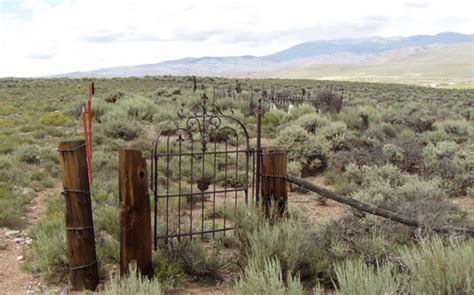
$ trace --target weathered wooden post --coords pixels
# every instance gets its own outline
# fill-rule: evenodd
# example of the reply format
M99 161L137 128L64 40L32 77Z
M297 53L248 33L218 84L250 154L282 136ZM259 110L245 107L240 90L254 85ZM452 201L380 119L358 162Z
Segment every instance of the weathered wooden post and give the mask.
M264 211L266 216L269 217L273 211L270 210L277 210L278 215L281 217L285 213L288 196L287 179L287 152L283 150L273 149L265 149L262 154L262 198ZM273 203L275 209L271 208Z
M66 211L65 214L66 236L67 248L69 263L69 279L72 286L72 290L95 290L98 283L98 271L93 223L92 211L85 142L81 140L75 141L66 141L59 144L58 150L60 154L60 162L64 191Z
M152 249L150 200L149 199L147 177L146 161L139 150L119 149L119 191L120 213L120 266L121 274L127 274L129 263L135 261L142 274L148 276L152 276L153 272L152 265Z

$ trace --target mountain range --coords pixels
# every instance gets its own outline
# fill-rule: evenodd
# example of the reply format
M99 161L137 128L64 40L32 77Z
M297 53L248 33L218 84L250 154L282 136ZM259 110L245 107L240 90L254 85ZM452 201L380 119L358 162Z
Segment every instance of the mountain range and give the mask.
M75 72L62 75L68 77L121 77L155 75L187 75L210 76L243 77L313 78L324 79L367 80L367 77L374 77L375 82L380 77L398 77L410 79L410 71L403 70L421 66L422 70L415 69L415 76L422 79L425 83L436 81L430 78L439 66L447 72L448 77L441 73L440 78L459 80L474 80L474 34L464 34L447 32L434 35L419 35L407 37L394 37L388 38L376 37L352 39L327 40L306 42L275 53L263 56L238 56L216 57L186 58L150 64L99 69L87 72ZM386 65L386 72L382 69Z

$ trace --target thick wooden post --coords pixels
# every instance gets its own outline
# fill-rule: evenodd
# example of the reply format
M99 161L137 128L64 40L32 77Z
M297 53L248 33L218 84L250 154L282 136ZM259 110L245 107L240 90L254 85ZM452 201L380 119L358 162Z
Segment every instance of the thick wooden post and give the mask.
M152 276L153 272L152 265L152 249L150 199L149 199L147 177L146 161L142 156L141 151L137 150L119 149L119 191L120 213L120 266L121 274L127 274L129 263L135 261L142 274L148 276Z
M274 204L279 215L282 217L285 211L288 197L287 180L287 151L270 149L264 151L262 154L262 198L264 211L267 217L271 215L271 204Z
M64 190L66 211L65 215L66 235L67 248L69 263L69 279L72 286L72 290L95 290L98 283L98 271L92 213L90 188L89 183L87 161L85 143L82 139L77 141L68 141L60 143L58 149L60 156L60 163Z

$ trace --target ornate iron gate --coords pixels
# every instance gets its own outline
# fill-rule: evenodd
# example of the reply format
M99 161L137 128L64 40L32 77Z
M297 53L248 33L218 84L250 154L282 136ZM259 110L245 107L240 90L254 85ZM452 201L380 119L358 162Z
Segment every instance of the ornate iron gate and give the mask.
M226 231L232 230L233 226L228 217L241 202L246 203L255 197L255 151L250 146L248 132L243 123L230 115L226 115L214 103L210 103L205 93L199 103L186 113L182 109L178 111L177 118L168 122L161 127L154 143L151 158L151 189L154 195L154 241L156 250L159 241L163 239L166 244L169 239L199 236L204 239L210 236L214 237L218 233L225 235Z

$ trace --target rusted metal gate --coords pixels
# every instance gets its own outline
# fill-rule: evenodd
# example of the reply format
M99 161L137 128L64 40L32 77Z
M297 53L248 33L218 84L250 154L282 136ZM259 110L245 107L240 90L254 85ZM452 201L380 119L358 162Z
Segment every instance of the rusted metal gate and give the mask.
M204 94L199 103L186 112L181 109L174 120L169 121L161 127L154 143L151 156L151 189L154 195L154 238L155 250L160 240L166 243L172 238L192 238L196 236L206 239L233 229L233 225L229 220L229 216L234 213L239 203L246 203L255 199L255 151L250 145L248 132L244 124L237 119L222 111Z

